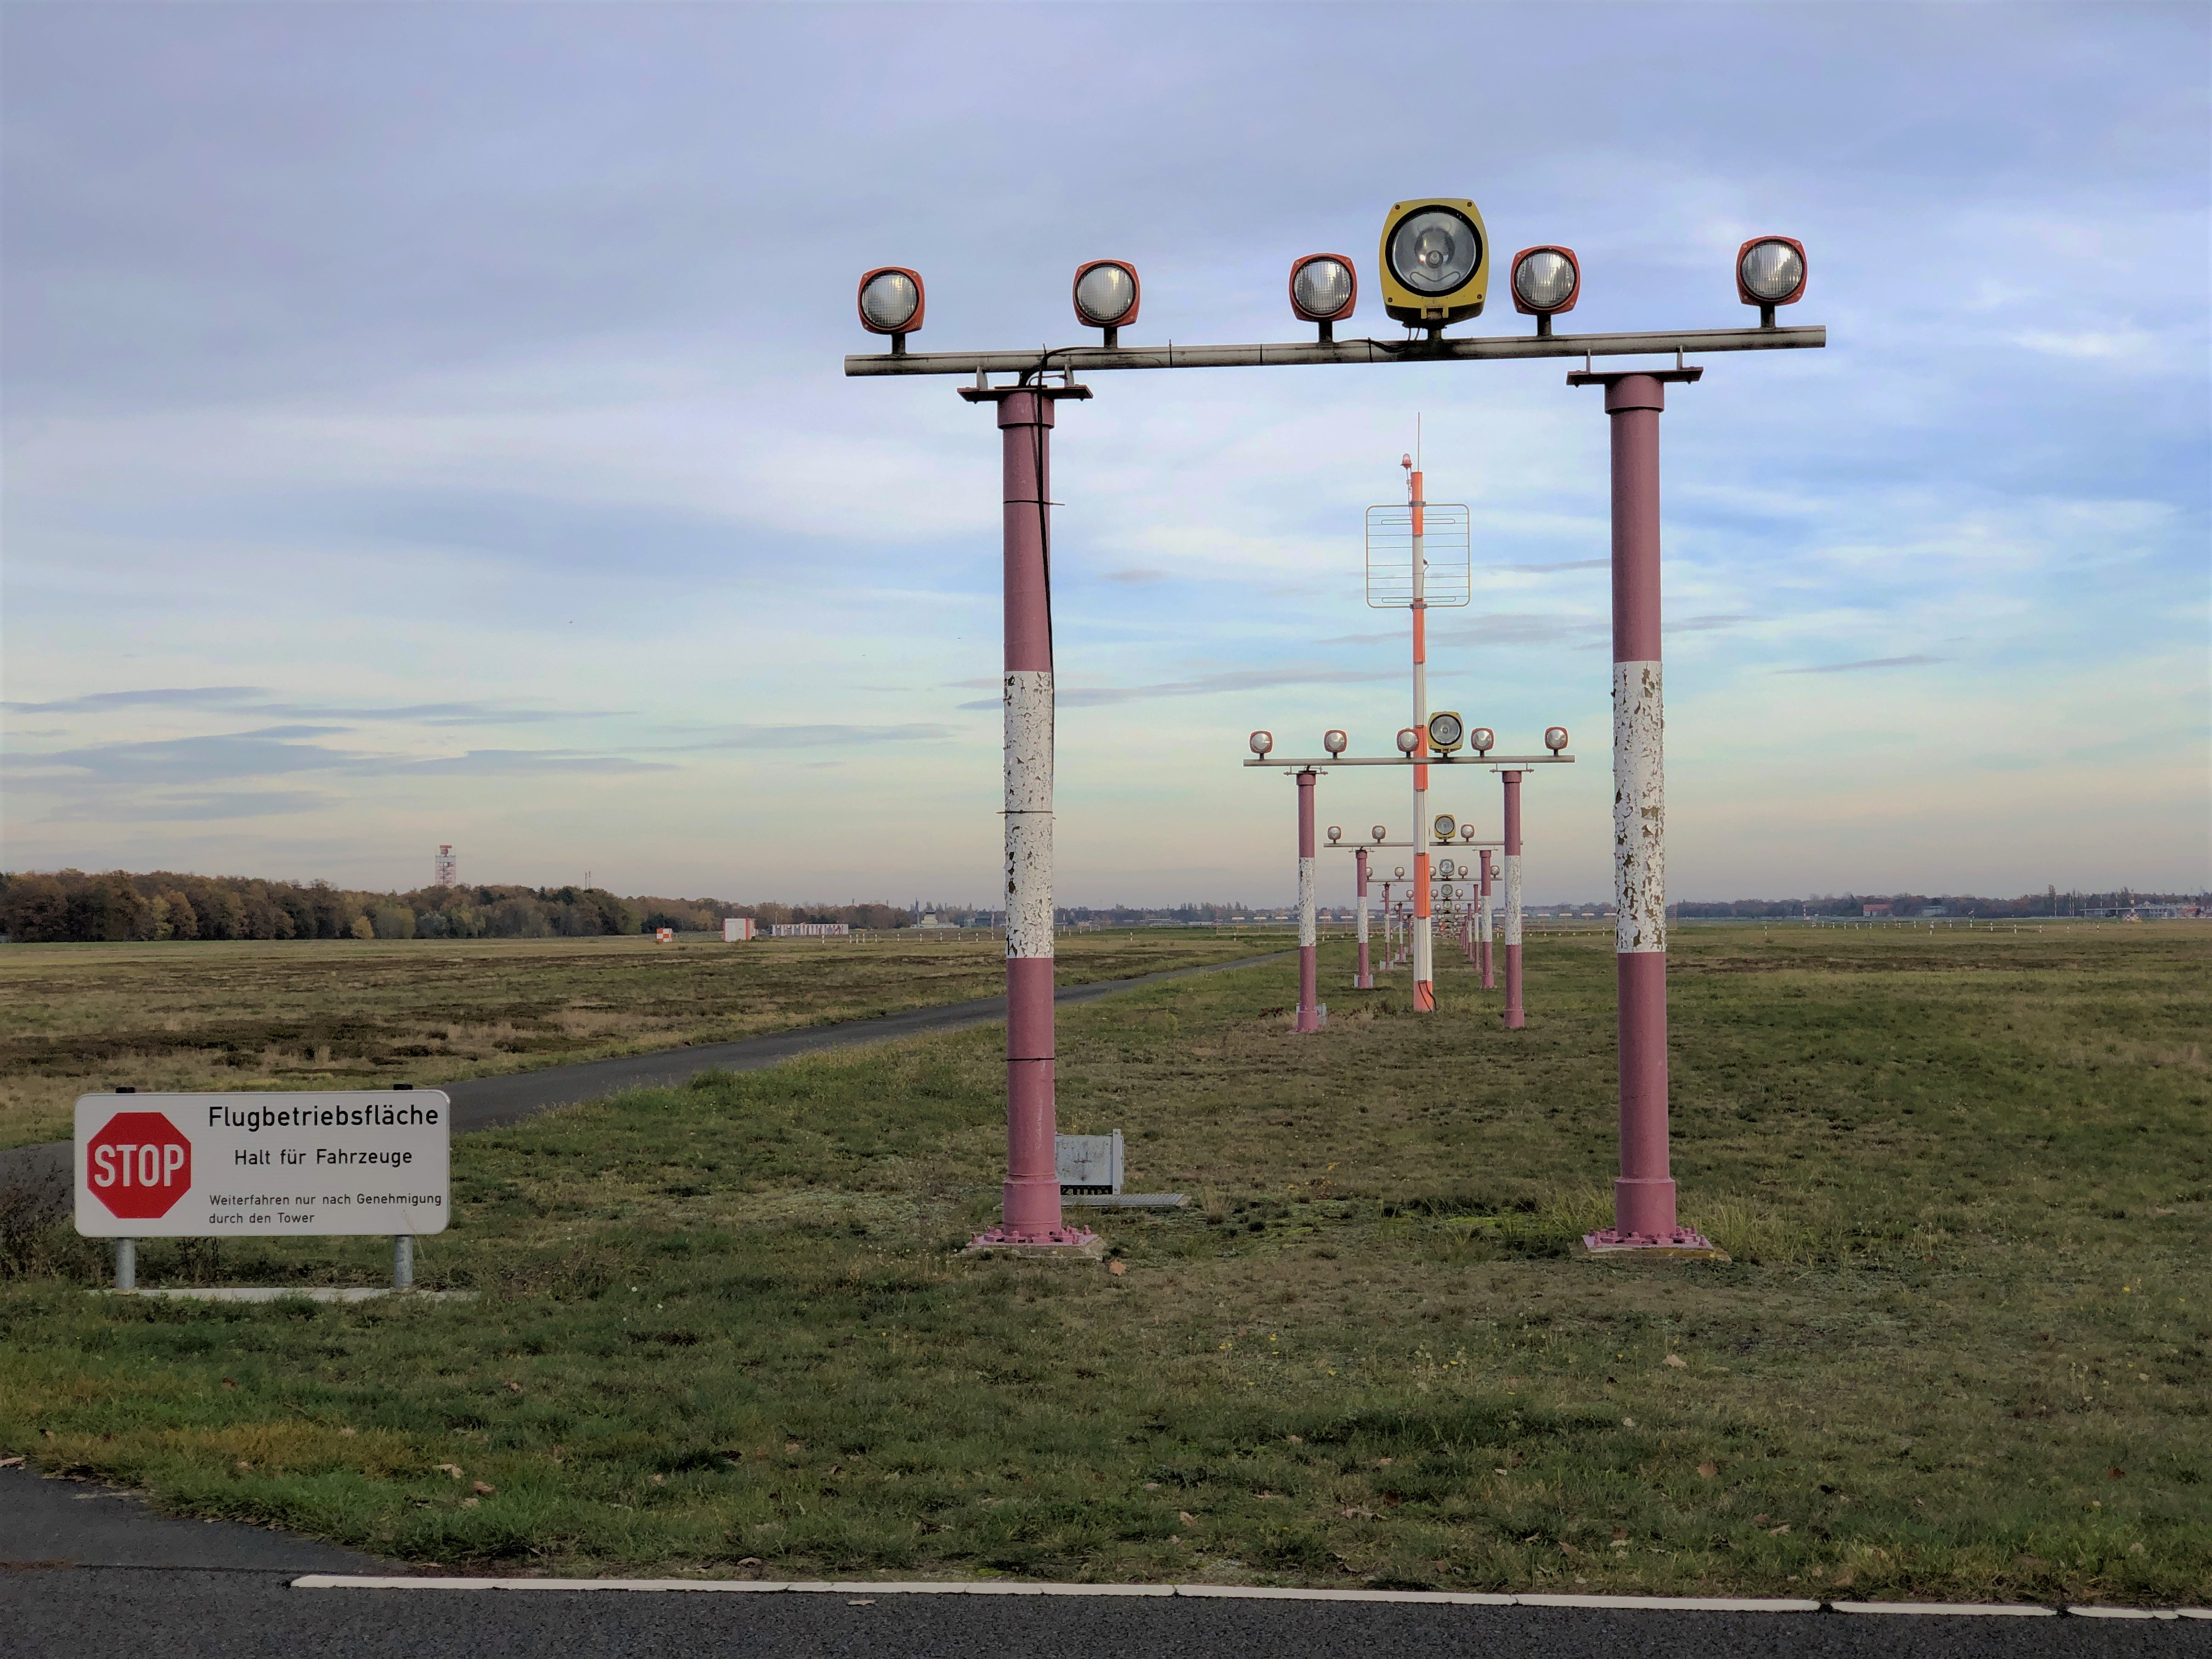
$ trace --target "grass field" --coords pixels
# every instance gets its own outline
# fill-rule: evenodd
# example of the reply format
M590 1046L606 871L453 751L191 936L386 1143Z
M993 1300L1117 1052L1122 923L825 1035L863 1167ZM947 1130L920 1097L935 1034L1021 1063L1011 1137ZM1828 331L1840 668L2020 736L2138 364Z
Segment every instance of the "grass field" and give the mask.
M423 1085L869 1016L1002 992L1004 946L990 937L923 939L878 934L866 941L762 940L738 946L695 935L665 945L641 937L518 940L314 941L0 946L0 1146L66 1138L76 1095L118 1085L166 1090L363 1087L401 1078ZM1060 949L1063 983L1111 979L1255 953L1280 945L1166 931L1068 935Z
M1733 1264L1629 1267L1570 1254L1606 1212L1612 1158L1609 939L1549 939L1530 947L1530 1028L1508 1035L1462 969L1446 963L1440 1018L1399 1012L1406 990L1351 994L1341 951L1325 959L1330 1029L1303 1040L1286 1032L1287 963L1163 986L1074 1011L1060 1023L1062 1127L1126 1131L1133 1187L1192 1192L1189 1213L1100 1221L1124 1269L957 1258L952 1251L993 1210L1002 1129L995 1029L587 1104L455 1145L457 1227L423 1247L422 1282L478 1291L469 1304L185 1305L89 1297L106 1256L65 1234L28 1241L27 1275L0 1288L0 1446L46 1467L141 1483L179 1511L279 1522L406 1559L510 1571L1059 1577L2203 1604L2212 1594L2212 1170L2203 947L2180 928L1905 935L1686 930L1673 949L1676 1168L1686 1214L1735 1254ZM382 1245L143 1245L141 1282L377 1280Z

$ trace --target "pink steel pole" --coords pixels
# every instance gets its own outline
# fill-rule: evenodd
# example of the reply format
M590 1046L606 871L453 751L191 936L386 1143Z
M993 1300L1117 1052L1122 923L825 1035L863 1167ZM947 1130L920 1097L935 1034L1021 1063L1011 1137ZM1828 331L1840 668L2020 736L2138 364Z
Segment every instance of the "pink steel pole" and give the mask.
M1525 1028L1521 931L1522 771L1508 769L1501 774L1504 782L1504 881L1505 897L1504 940L1505 1004L1504 1020L1506 1030Z
M1374 988L1370 957L1369 923L1369 868L1367 850L1362 847L1355 851L1358 943L1355 989Z
M1003 453L1005 823L1006 890L1008 1169L1003 1188L1003 1223L976 1237L978 1245L1082 1246L1096 1238L1086 1230L1063 1224L1055 1148L1053 852L1054 690L1048 556L1048 446L1055 398L1088 391L1025 386L1002 389L963 389L963 397L995 401Z
M1620 1176L1616 1183L1616 1224L1585 1240L1591 1248L1711 1249L1709 1241L1677 1223L1675 1183L1670 1176L1664 877L1663 708L1662 686L1660 434L1665 380L1693 381L1702 370L1572 374L1570 384L1604 384L1611 431L1616 902Z
M1300 1032L1316 1032L1322 1030L1318 1008L1317 963L1317 931L1316 915L1316 793L1317 773L1309 767L1296 774L1297 790L1299 932L1299 997L1295 1029Z
M1490 901L1493 889L1492 849L1486 848L1480 850L1480 875L1475 931L1479 944L1481 988L1486 990L1495 988L1495 968L1492 944Z

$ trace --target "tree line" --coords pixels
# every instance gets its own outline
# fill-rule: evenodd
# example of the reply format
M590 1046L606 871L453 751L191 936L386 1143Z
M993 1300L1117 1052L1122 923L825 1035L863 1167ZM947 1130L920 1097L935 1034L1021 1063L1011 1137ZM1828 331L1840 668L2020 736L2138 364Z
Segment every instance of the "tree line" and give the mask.
M724 916L751 916L763 927L782 922L843 922L860 928L890 929L909 925L908 910L884 902L842 905L726 902L712 897L621 896L601 888L534 888L519 885L432 886L403 893L344 890L319 880L307 883L164 872L91 873L70 869L51 872L0 872L0 934L14 942L110 942L214 939L368 939L580 937L677 931L719 931Z
M2062 892L2053 886L2043 891L2008 898L1961 895L1849 893L1778 900L1738 900L1725 902L1683 902L1671 908L1682 918L1743 917L1751 918L1860 917L1868 905L1887 905L1893 916L1911 918L1936 905L1950 915L1996 920L2081 915L2094 908L2124 908L2134 902L2197 903L2203 895L2140 893L2126 888L2106 893Z

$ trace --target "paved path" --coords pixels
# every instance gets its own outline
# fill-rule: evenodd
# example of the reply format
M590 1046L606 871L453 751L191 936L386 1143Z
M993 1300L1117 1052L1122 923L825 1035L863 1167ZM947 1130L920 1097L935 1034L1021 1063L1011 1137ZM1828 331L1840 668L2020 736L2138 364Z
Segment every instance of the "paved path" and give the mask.
M0 1471L0 1650L13 1659L505 1659L506 1656L780 1659L965 1659L1079 1652L1095 1659L1371 1659L1377 1651L1418 1653L1437 1659L1632 1659L1689 1653L1712 1659L2199 1659L2212 1655L2212 1624L2091 1620L1849 1617L1831 1613L1771 1614L1171 1598L827 1595L556 1594L390 1589L294 1589L301 1574L404 1572L328 1545L240 1524L156 1517L134 1496L15 1470Z
M453 1101L454 1130L467 1133L509 1125L537 1111L633 1089L679 1085L701 1071L715 1068L738 1071L757 1070L799 1055L963 1029L1006 1018L1006 998L1001 995L909 1010L874 1018L795 1029L725 1043L696 1045L641 1055L623 1056L441 1085ZM0 1189L46 1188L46 1200L61 1212L67 1210L71 1143L62 1141L0 1151ZM1056 988L1055 1005L1063 1007L1176 979L1245 968L1283 959L1292 952L1277 951L1229 962Z

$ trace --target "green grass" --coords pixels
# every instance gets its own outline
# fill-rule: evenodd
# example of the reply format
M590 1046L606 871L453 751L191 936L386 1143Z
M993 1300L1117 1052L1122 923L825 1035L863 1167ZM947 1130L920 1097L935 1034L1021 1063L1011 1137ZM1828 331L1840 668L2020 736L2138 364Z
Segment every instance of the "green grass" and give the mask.
M1003 1127L995 1030L628 1096L455 1143L457 1227L423 1245L422 1281L481 1293L469 1304L189 1305L88 1297L105 1261L91 1244L47 1237L38 1271L0 1288L0 1445L47 1467L139 1482L176 1510L286 1524L392 1556L489 1570L1051 1577L2203 1603L2212 1592L2212 1284L2203 955L2181 931L1909 936L1694 929L1674 950L1675 1155L1685 1213L1735 1255L1733 1264L1634 1267L1575 1258L1574 1240L1605 1218L1612 1157L1609 940L1551 938L1531 946L1530 1029L1508 1035L1463 970L1447 965L1439 1018L1397 1012L1405 990L1350 994L1340 954L1325 962L1331 1029L1305 1040L1285 1031L1288 964L1188 981L1089 1006L1061 1019L1062 1127L1125 1130L1133 1186L1191 1191L1191 1212L1100 1222L1126 1271L955 1256L993 1206ZM143 1282L375 1281L384 1247L370 1242L142 1246Z
M66 1138L76 1095L127 1084L143 1091L374 1087L399 1079L425 1085L586 1059L720 1041L995 994L1003 988L1003 945L989 936L923 936L902 931L853 941L762 940L736 946L694 934L666 945L641 936L568 939L232 942L0 945L0 1146ZM1284 944L1282 934L1256 940L1167 930L1069 934L1061 945L1063 983L1109 979L1257 954Z

